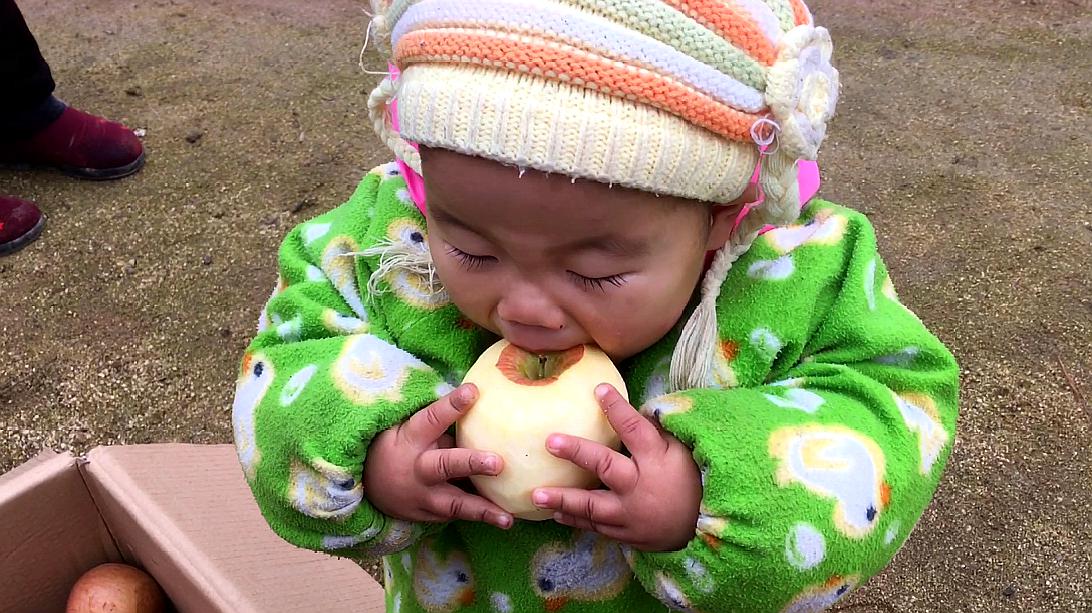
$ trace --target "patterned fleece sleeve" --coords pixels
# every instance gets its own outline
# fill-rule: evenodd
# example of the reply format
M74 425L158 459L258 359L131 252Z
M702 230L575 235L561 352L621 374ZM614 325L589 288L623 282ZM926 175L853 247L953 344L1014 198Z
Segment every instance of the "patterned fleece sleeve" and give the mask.
M805 224L775 230L762 238L730 278L732 290L719 303L722 344L714 375L719 388L686 390L652 399L642 409L691 448L703 475L704 494L695 539L680 552L631 554L629 559L644 587L675 611L803 612L824 610L887 565L913 528L935 492L955 435L958 394L958 366L948 351L898 299L877 250L873 230L862 215L823 202L810 210Z
M348 203L294 229L280 247L278 285L263 311L257 336L246 351L237 385L233 409L234 439L244 473L264 516L276 533L297 546L354 556L378 556L405 548L423 531L422 526L399 521L382 514L368 503L361 482L365 454L371 439L452 389L434 368L394 345L381 313L361 292L370 274L368 259L354 256L368 236L382 173L369 173Z

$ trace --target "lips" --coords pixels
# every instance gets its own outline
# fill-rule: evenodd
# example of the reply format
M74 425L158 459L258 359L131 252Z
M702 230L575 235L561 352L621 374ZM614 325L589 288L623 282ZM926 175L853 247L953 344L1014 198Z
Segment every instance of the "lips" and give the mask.
M501 321L498 327L502 336L511 343L531 353L557 352L567 350L578 345L584 344L584 340L576 338L569 334L564 334L559 331L536 326L531 326L511 322Z
M509 336L505 336L505 339L529 353L536 354L555 353L567 351L570 348L577 346L567 343L561 343L539 344L522 342Z

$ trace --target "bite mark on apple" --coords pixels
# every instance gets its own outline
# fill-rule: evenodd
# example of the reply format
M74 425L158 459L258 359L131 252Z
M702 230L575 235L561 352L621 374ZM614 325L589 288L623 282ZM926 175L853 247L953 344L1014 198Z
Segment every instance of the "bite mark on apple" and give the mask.
M519 385L542 386L554 383L569 368L583 360L585 349L582 344L564 351L539 354L532 353L512 344L508 344L501 352L496 367L509 380Z

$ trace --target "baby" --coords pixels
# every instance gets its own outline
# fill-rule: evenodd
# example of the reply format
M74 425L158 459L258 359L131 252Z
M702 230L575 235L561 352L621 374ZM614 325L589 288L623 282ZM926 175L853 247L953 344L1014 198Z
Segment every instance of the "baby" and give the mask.
M949 352L898 299L877 250L873 228L861 214L806 194L798 161L815 160L839 92L829 36L800 0L400 0L376 3L375 31L389 51L393 69L368 100L377 131L399 160L369 172L347 203L294 229L281 246L278 284L243 361L233 412L236 445L247 480L271 528L291 543L345 557L383 556L388 612L480 612L821 611L888 564L930 502L951 448L957 416L958 368ZM554 513L552 521L520 521L466 487L464 477L503 472L503 460L489 450L454 448L450 428L477 398L473 385L456 387L471 364L499 336L534 352L560 351L582 343L598 345L617 363L630 391L629 402L608 384L593 391L624 444L624 452L558 433L544 442L552 454L598 473L603 489L542 488L533 503Z

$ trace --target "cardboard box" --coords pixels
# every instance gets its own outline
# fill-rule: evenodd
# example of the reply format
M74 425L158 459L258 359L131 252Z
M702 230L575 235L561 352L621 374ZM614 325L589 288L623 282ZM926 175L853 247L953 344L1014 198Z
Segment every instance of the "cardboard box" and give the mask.
M244 481L232 446L161 444L94 448L84 459L47 451L0 478L0 612L63 612L69 590L82 573L103 562L126 562L142 568L154 576L180 613L346 611L377 613L384 611L383 588L354 562L292 547L274 534L263 520Z

